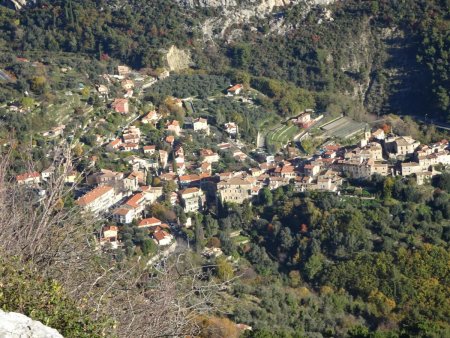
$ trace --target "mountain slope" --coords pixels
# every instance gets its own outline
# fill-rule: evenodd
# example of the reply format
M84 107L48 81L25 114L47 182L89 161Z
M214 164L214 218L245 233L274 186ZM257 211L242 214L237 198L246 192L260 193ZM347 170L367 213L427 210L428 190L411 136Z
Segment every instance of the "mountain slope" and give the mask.
M15 13L2 15L1 25L5 33L0 45L14 52L29 51L58 51L87 53L97 58L104 54L127 63L136 68L166 66L162 51L174 45L181 49L189 49L195 67L214 72L223 73L233 70L243 71L255 76L265 76L292 82L301 87L321 93L317 109L339 107L337 111L353 110L350 115L360 118L367 112L376 113L427 114L446 119L450 116L449 69L449 23L447 2L435 0L424 3L413 1L398 3L381 1L361 2L352 0L343 2L303 0L295 1L272 0L256 1L195 0L111 1L68 0L46 1L42 0Z

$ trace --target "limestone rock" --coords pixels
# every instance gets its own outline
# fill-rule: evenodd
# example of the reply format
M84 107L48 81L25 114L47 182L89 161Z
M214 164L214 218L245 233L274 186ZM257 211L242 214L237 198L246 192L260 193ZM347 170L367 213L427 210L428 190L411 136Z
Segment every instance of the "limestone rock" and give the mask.
M0 337L5 338L63 338L63 336L55 329L46 326L40 322L31 319L23 314L11 312L8 313L0 310Z
M170 71L176 71L185 69L189 67L192 63L189 51L187 51L179 49L175 46L171 46L166 55L166 59L167 65Z

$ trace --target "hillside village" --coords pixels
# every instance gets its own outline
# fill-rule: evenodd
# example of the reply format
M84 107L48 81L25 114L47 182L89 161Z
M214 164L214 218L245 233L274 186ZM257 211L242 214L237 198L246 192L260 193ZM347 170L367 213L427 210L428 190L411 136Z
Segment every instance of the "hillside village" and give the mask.
M325 140L312 155L302 154L293 143L283 151L271 154L241 140L238 121L227 121L221 125L206 116L185 116L184 112L192 107L191 100L172 97L165 98L172 111L160 111L156 107L141 115L137 114L133 105L146 89L171 75L166 69L154 77L144 76L133 71L127 66L122 65L117 67L115 75L104 74L102 78L107 81L96 86L96 94L111 111L124 116L125 125L119 127L110 138L98 134L92 145L115 162L119 160L124 163L121 170L111 170L111 163L102 167L98 157L84 155L88 163L82 172L72 171L66 178L66 184L75 185L76 204L84 211L103 221L104 226L98 234L99 245L114 249L121 246L121 226L134 225L149 235L158 247L167 247L175 241L175 233L180 229L189 229L192 225L196 214L227 203L240 204L259 200L265 190L273 190L290 184L296 192L321 191L341 194L342 187L359 180L369 180L373 175L390 176L414 176L418 185L427 184L438 172L436 165L450 165L450 148L447 140L436 143L425 145L409 136L399 136L380 128L371 128L366 124L357 124L355 144L343 146L332 140ZM50 167L40 172L23 172L16 177L17 182L41 190L40 195L45 196L45 183L52 178L54 168ZM313 111L307 110L290 121L299 127L300 135L305 135L310 128L321 120L323 115L318 118L312 117ZM243 84L234 84L224 90L224 95L231 100L239 99L246 92ZM64 141L65 125L59 125L43 133L44 137ZM170 217L170 222L157 219L157 209L175 210L175 217ZM110 88L113 84L121 86L122 97L110 97ZM105 122L105 118L97 120L96 124ZM10 106L20 111L21 107ZM154 134L161 136L155 139Z
M0 0L0 136L0 286L0 311L22 314L58 331L64 337L179 337L220 338L337 337L450 337L450 128L450 40L449 1L215 0L95 0ZM9 333L15 333L0 320Z

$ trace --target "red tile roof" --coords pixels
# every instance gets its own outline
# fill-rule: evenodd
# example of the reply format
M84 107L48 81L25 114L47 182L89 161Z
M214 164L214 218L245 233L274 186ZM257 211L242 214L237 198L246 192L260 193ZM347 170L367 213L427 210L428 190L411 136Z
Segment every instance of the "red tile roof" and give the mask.
M143 198L144 200L144 195L141 193L137 193L128 200L127 201L125 204L131 207L135 208L139 207L139 203Z
M185 189L180 191L179 193L182 195L191 194L191 193L195 193L199 192L199 189L197 188L187 188Z
M92 190L83 196L79 198L76 202L77 205L82 206L87 206L98 198L107 193L113 189L113 187L109 186L101 186Z
M16 180L19 181L24 181L31 178L39 178L40 176L41 175L37 172L28 172L30 173L26 173L19 175L16 176Z
M133 210L125 207L121 207L119 208L114 211L114 215L117 215L124 216L131 212Z
M158 242L159 242L169 236L170 235L166 232L162 230L160 231L158 231L153 234L153 235Z
M227 89L228 92L236 92L238 90L243 88L243 85L241 84L237 84Z
M161 220L158 219L154 217L149 217L151 218L142 219L138 224L139 228L140 227L154 226L161 225Z

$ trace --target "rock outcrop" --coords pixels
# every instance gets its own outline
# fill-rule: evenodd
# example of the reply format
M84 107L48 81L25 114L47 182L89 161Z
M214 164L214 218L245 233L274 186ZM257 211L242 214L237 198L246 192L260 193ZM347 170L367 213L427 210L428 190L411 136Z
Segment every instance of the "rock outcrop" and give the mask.
M171 46L166 55L166 59L167 65L170 71L177 71L185 69L192 65L191 57L189 51L187 51L179 49L175 46Z
M249 0L245 1L231 0L176 0L181 4L190 7L239 7L250 6L272 8L276 6L285 6L291 4L303 2L307 2L318 5L327 5L335 0Z
M241 33L239 28L234 27L251 22L252 18L265 18L277 8L281 8L298 4L304 4L306 14L313 6L324 5L328 5L336 0L239 0L176 0L181 6L185 6L190 8L201 7L213 7L222 9L222 14L218 16L209 18L202 24L201 29L203 33L204 40L208 40L216 38L224 38L229 41L237 39ZM282 19L277 19L271 23L273 33L283 33L283 29L277 29L283 25Z
M56 329L50 328L38 321L33 320L23 314L11 312L8 313L0 310L0 337L5 338L64 338Z
M9 7L14 8L14 9L19 10L26 6L27 4L31 2L36 2L33 0L5 0L6 5Z

